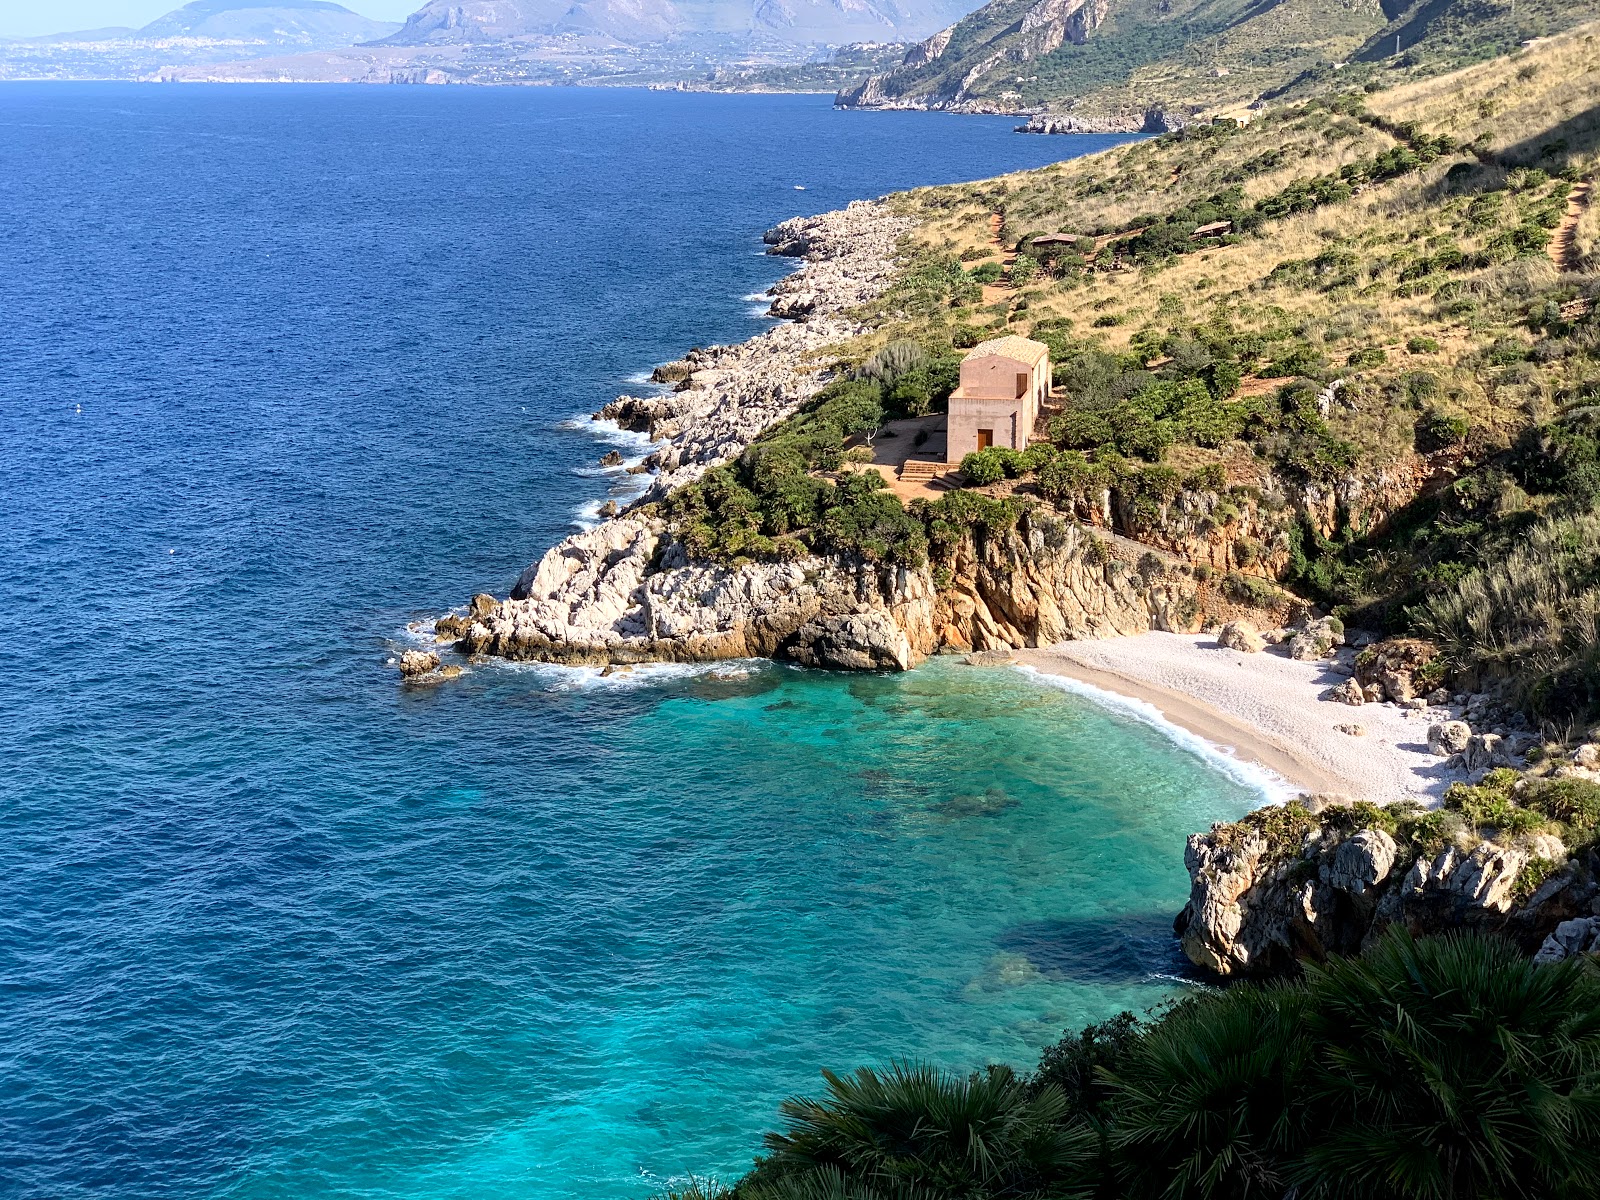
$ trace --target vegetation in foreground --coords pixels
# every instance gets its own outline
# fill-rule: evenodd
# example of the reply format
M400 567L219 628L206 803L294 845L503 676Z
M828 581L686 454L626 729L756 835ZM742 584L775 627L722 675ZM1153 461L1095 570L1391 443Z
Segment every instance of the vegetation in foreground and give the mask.
M1392 928L1362 958L1329 960L1295 981L1194 994L1149 1021L1125 1015L1049 1047L1031 1075L999 1065L966 1077L906 1063L842 1076L827 1073L825 1095L783 1103L784 1129L765 1136L766 1154L733 1188L698 1185L673 1200L1142 1200L1238 1197L1345 1197L1364 1200L1565 1200L1592 1196L1600 1162L1600 974L1586 958L1534 966L1507 942L1459 933L1419 940Z

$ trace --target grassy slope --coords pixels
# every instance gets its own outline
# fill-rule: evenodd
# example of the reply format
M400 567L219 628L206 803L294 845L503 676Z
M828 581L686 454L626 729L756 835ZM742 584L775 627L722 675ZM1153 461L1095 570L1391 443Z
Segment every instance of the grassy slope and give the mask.
M1427 0L1411 5L1379 4L1374 0L1282 0L1278 4L1225 0L1114 0L1106 17L1084 45L1064 45L1042 57L1028 53L1020 21L1033 5L1027 0L996 0L960 21L947 51L934 62L881 76L882 91L888 96L946 106L956 103L1075 112L1083 115L1125 117L1155 106L1171 111L1228 111L1291 89L1303 95L1326 85L1334 76L1333 64L1349 62L1346 86L1396 72L1441 71L1511 51L1522 40L1554 33L1600 15L1597 3L1524 0L1515 11L1491 0ZM968 73L996 55L1001 59L974 79ZM1403 54L1393 55L1397 34Z
M1600 30L1590 26L1461 72L1341 101L1280 104L1243 129L1200 127L1035 171L969 185L920 190L900 201L924 218L919 249L931 259L1000 260L990 234L992 214L1001 214L1003 244L1039 231L1102 235L1148 224L1232 187L1240 209L1290 193L1302 182L1442 134L1460 147L1419 169L1362 187L1351 198L1271 221L1234 243L1147 261L1124 271L1072 270L989 291L989 304L923 311L885 324L878 341L909 336L932 344L1001 330L1071 329L1071 345L1123 356L1121 369L1163 370L1161 346L1226 328L1233 344L1254 346L1244 361L1244 395L1272 392L1260 377L1303 375L1314 387L1344 381L1326 430L1355 451L1354 477L1380 502L1364 516L1337 510L1310 536L1235 496L1247 519L1173 531L1167 548L1206 550L1213 564L1280 575L1309 592L1398 627L1407 622L1403 606L1455 597L1464 572L1495 564L1533 522L1571 512L1578 486L1561 465L1600 385L1600 331L1587 307L1600 292L1596 209L1582 210L1563 270L1547 253L1576 184L1593 177L1600 154ZM1225 466L1231 484L1272 491L1274 475L1300 487L1269 431L1210 449L1178 441L1164 461L1189 473L1211 461ZM1260 544L1260 562L1239 561L1229 538ZM1386 523L1378 530L1359 528L1374 513ZM1161 529L1124 531L1161 541ZM1341 486L1331 472L1320 482L1325 491Z

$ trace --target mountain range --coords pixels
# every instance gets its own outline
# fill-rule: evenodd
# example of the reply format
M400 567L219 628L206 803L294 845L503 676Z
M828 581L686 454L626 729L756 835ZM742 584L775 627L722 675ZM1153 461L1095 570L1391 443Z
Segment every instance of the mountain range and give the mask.
M274 0L264 3L241 0L196 0L147 24L132 36L143 39L188 38L243 41L283 46L292 45L341 46L383 38L396 31L395 23L371 20L331 0Z

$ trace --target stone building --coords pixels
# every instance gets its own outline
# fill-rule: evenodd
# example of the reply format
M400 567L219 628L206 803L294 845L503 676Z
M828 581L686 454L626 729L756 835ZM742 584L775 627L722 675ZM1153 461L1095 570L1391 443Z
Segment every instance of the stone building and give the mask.
M992 446L1025 449L1042 407L1049 395L1051 370L1046 345L1013 334L980 343L967 353L961 365L959 386L950 396L946 460L958 464L966 454Z

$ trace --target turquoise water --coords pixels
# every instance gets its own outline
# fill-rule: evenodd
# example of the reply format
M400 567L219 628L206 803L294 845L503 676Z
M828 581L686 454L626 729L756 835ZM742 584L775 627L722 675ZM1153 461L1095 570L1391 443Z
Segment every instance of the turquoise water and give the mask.
M301 1116L311 1127L277 1145L272 1165L237 1190L250 1197L319 1194L333 1181L352 1194L450 1197L642 1193L685 1172L737 1174L783 1094L818 1087L817 1069L916 1057L963 1069L998 1060L1027 1065L1066 1028L1155 1003L1183 984L1170 921L1188 891L1181 849L1187 832L1249 808L1255 793L1218 775L1154 730L1011 671L973 668L944 660L904 677L835 678L767 664L736 664L717 672L642 671L618 681L530 668L485 671L424 701L434 722L471 719L488 703L599 719L582 748L581 803L548 805L536 815L502 813L487 789L454 789L434 802L451 808L447 826L491 841L494 884L461 919L463 938L499 946L491 973L451 981L449 999L387 1049L417 1073L387 1078L383 1109L328 1140L322 1124L349 1112L362 1086ZM553 923L519 887L560 893L562 917ZM526 919L544 930L530 945Z
M818 98L679 96L560 89L158 88L65 85L0 89L0 603L9 631L0 707L0 1196L59 1199L170 1197L527 1198L642 1196L682 1173L740 1171L785 1094L817 1087L817 1069L914 1056L961 1068L1001 1059L1027 1065L1062 1029L1156 1001L1179 982L1169 920L1184 898L1183 837L1249 806L1252 793L1148 728L1018 674L939 662L905 677L833 678L765 664L621 675L490 665L437 689L400 689L390 663L410 622L509 583L619 481L595 469L604 446L573 420L692 343L745 337L766 326L748 300L787 267L759 254L761 231L781 218L897 187L1017 169L1110 141L1013 137L1003 119L834 112Z

